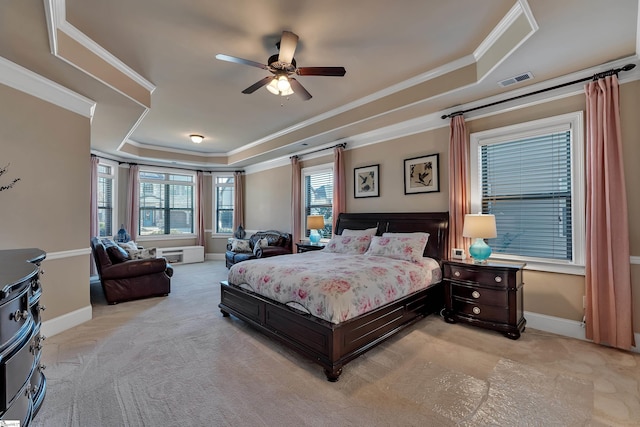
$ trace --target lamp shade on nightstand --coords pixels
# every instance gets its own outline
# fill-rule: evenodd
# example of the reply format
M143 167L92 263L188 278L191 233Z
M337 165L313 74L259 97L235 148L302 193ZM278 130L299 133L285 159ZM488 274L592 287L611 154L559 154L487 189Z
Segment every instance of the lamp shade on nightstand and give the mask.
M481 263L486 261L492 253L491 249L482 239L493 238L497 237L497 231L496 227L495 216L490 214L466 214L463 229L463 237L475 239L469 249L469 253L473 257L474 261Z

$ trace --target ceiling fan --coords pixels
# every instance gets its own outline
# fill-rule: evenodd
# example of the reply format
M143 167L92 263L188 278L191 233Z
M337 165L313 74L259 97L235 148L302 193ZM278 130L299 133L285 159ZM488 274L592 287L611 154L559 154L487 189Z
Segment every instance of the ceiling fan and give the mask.
M268 59L268 66L257 62L223 54L217 54L216 58L220 60L253 66L264 69L274 74L264 78L242 91L242 93L251 94L261 87L266 86L269 91L277 95L286 96L296 93L305 100L310 100L312 96L292 75L307 76L344 76L346 72L345 67L297 67L294 55L299 37L291 31L283 31L280 42L276 45L279 49L279 54L273 55Z

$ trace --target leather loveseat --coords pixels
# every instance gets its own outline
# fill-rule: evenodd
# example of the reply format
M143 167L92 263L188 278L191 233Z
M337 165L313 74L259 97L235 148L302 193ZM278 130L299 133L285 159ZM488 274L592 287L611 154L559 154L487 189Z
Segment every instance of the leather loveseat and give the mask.
M137 259L133 260L129 259L127 252L110 239L101 239L95 237L91 238L91 247L100 280L106 299L109 304L156 296L167 296L170 292L170 281L173 274L173 267L163 258Z
M264 258L279 255L292 254L292 237L290 233L286 233L274 230L269 230L265 231L259 231L252 235L247 240L249 247L241 251L234 251L232 242L227 243L227 250L225 255L226 265L228 268L238 262L254 259ZM265 238L267 244L265 245Z

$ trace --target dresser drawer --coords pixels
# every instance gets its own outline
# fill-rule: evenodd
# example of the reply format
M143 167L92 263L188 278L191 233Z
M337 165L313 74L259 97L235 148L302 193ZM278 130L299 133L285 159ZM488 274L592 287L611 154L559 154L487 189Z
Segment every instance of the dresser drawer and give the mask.
M500 307L479 304L455 298L453 300L453 309L460 314L479 320L501 323L506 323L509 319L509 313L508 309Z
M478 283L487 286L491 286L501 288L508 288L508 271L498 270L487 268L480 269L473 267L468 267L457 265L445 264L445 277L456 280Z
M454 283L450 283L451 289L451 296L454 298L459 298L468 300L472 300L475 304L495 306L506 308L508 307L508 293L503 290L499 290L484 288L476 286L465 286Z

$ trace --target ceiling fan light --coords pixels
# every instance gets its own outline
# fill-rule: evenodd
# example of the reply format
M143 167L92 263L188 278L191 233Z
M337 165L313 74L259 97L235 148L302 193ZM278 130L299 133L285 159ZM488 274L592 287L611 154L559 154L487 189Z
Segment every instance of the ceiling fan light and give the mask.
M286 90L284 90L280 92L280 95L283 96L288 96L294 94L294 92L292 88L290 87Z
M192 134L191 133L190 138L193 143L200 144L204 139L204 137L202 135Z
M276 78L274 78L266 87L271 93L275 95L279 95L278 82Z
M287 77L285 76L281 76L278 78L277 85L279 91L284 92L290 89L290 83Z

